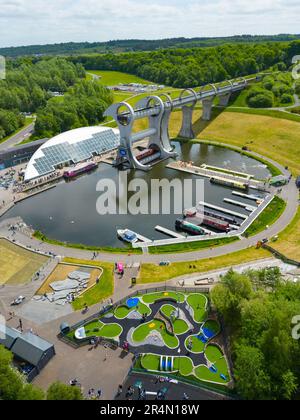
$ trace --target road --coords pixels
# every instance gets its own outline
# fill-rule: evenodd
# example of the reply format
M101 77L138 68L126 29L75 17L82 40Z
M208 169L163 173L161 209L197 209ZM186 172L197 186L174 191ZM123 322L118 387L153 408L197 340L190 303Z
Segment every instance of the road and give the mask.
M25 140L33 133L34 129L34 122L33 122L17 133L9 138L8 140L0 144L0 151L3 151L9 148L13 147L18 144Z
M295 180L292 178L288 185L282 188L281 197L285 200L287 204L284 212L278 220L268 229L248 239L244 238L239 241L220 247L198 251L189 252L174 254L132 254L117 254L100 252L97 259L101 261L113 262L120 261L127 263L139 262L144 263L158 263L162 261L178 262L193 261L222 256L256 246L257 242L266 238L270 238L275 236L282 232L290 223L296 214L299 204L299 192L296 186ZM13 238L7 229L8 220L4 221L0 225L0 236L10 240L14 240L19 244L45 254L53 253L60 256L76 258L88 260L92 259L94 253L91 251L77 249L45 243L27 236L21 232L17 232ZM290 172L277 162L271 159L254 152L251 152L254 157L262 158L278 168L285 176L290 177ZM221 146L226 146L226 144L220 143Z

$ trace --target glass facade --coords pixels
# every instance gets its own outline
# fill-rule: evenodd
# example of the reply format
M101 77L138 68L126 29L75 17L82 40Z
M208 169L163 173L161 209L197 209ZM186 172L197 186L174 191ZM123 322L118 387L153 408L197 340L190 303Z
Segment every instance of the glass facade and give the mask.
M55 145L47 147L44 147L42 151L44 156L36 159L33 165L40 177L54 171L59 165L74 164L84 161L92 157L117 148L120 143L119 135L112 130L109 129L102 132L96 133L85 139L72 144L65 142Z

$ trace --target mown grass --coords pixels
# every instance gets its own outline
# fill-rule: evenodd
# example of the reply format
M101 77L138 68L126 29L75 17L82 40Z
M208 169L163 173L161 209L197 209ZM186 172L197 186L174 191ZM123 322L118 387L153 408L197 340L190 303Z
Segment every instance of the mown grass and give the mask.
M49 238L40 231L34 231L33 237L41 241L53 245L60 246L88 251L111 253L128 254L128 253L133 254L140 254L143 252L139 249L135 249L131 247L118 248L108 247L101 247L79 244L64 242Z
M196 139L208 141L215 143L224 143L241 148L247 147L250 153L252 151L272 159L289 168L295 176L300 174L300 117L296 115L291 115L279 111L251 110L244 113L241 107L238 111L228 108L222 112L221 110L215 110L212 120L207 122L200 120L201 112L196 111L194 114L193 125ZM181 125L181 112L173 112L171 116L169 129L171 138L177 138ZM135 122L135 130L147 128L147 121L143 119Z
M63 262L81 266L87 265L91 266L100 267L104 270L100 280L99 284L97 284L75 300L72 304L73 308L75 311L83 309L86 303L90 308L90 306L101 303L104 300L112 296L114 292L114 273L113 275L114 265L110 263L94 261L89 261L81 260L70 258L65 258Z
M267 251L262 249L248 248L248 249L240 251L219 257L211 258L197 261L174 263L167 267L163 267L153 264L143 264L138 279L138 284L147 284L165 282L171 279L190 274L210 271L241 264L248 262L266 258L268 258L272 255Z
M286 208L286 202L281 198L276 196L273 200L268 206L258 217L246 231L244 234L244 236L248 237L256 235L261 232L267 229L275 223L280 217L283 213Z
M88 73L94 74L101 77L100 80L101 83L107 86L112 86L120 84L136 83L147 84L152 84L152 82L146 80L134 75L126 73L115 71L90 70L87 70Z
M296 260L300 262L300 208L298 208L298 211L294 218L287 228L283 232L279 234L279 240L271 244L271 246L286 256L292 259Z
M229 238L215 239L207 240L194 242L168 245L156 247L149 247L149 254L168 254L179 253L190 252L210 248L222 246L238 241L240 239L237 237L227 237Z
M250 237L255 235L265 230L277 221L281 216L285 210L286 206L286 202L276 195L273 200L269 205L259 216L247 230L244 234L245 237Z

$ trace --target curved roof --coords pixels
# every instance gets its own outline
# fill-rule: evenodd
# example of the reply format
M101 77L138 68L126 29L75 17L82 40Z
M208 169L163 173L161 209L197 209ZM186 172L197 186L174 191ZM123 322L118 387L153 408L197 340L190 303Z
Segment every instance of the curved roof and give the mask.
M101 126L95 126L91 127L85 127L72 130L58 135L49 140L45 143L35 152L27 166L25 173L25 182L54 172L58 165L63 165L76 164L91 158L95 154L100 154L107 151L112 150L118 147L120 142L120 137L119 130Z

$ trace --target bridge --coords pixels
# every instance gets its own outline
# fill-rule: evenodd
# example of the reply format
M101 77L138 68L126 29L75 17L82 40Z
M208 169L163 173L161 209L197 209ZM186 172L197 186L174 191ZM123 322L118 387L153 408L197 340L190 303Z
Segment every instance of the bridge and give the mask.
M197 89L184 89L178 98L172 99L168 94L164 93L157 96L149 96L138 101L134 108L128 102L122 102L111 105L105 112L105 116L114 118L118 126L120 133L120 143L115 164L118 168L133 168L147 171L151 169L150 163L159 159L161 160L177 156L170 141L169 132L169 122L172 111L182 109L182 124L179 135L181 137L191 139L195 137L193 130L193 112L198 102L202 102L203 111L202 119L208 121L211 119L213 106L216 96L219 100L219 106L224 107L228 105L231 95L246 88L250 82L259 81L260 75L249 79L241 78L234 80L230 80L218 85L214 84L205 85ZM149 138L148 153L136 156L133 149L133 145L137 142ZM149 122L149 127L136 133L133 132L133 127L135 120L148 118Z

